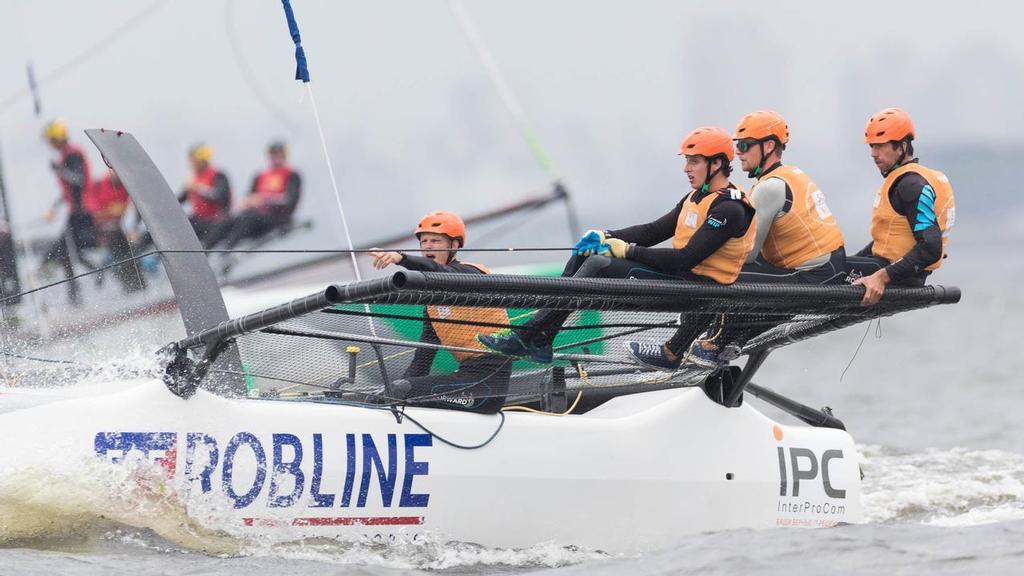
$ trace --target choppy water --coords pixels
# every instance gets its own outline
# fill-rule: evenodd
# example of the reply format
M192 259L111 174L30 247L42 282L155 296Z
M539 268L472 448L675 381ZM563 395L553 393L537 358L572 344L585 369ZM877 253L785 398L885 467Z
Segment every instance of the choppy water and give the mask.
M0 574L275 574L308 571L323 574L361 574L379 576L439 571L454 574L590 574L847 573L938 574L1019 573L1024 557L1024 436L1018 409L1024 402L1016 319L1024 317L1024 300L1011 281L1024 278L1024 262L978 252L981 257L959 260L943 269L935 281L963 287L964 301L958 306L914 312L882 321L880 330L857 327L780 351L766 364L757 382L813 405L831 405L860 444L865 475L863 497L868 523L825 530L743 530L681 538L675 546L640 556L609 556L598 552L548 545L522 550L497 550L425 539L399 545L321 541L266 544L247 542L238 550L220 557L199 553L172 544L149 531L130 528L126 523L99 517L79 518L72 529L41 532L34 537L0 543ZM865 334L863 345L841 381L843 371ZM75 387L75 394L89 394L95 382ZM769 416L788 419L764 406Z

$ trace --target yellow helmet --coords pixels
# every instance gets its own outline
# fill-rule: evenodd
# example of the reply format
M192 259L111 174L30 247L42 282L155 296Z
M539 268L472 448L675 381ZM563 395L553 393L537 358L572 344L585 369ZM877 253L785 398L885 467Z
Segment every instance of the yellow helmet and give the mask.
M208 144L200 143L190 148L189 153L189 157L194 161L211 162L213 155L213 150Z
M45 126L43 134L47 140L55 140L62 141L67 140L67 126L61 119L54 119Z

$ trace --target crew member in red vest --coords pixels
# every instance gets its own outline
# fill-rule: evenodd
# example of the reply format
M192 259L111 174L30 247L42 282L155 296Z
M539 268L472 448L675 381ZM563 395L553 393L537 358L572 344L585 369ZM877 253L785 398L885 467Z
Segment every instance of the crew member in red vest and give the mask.
M199 143L189 149L188 158L193 174L178 196L178 202L183 204L188 201L191 211L188 220L192 226L199 241L204 248L211 248L210 237L228 220L232 196L230 185L226 175L212 166L213 150L208 144ZM140 235L137 231L132 234L138 237L133 246L135 252L142 252L153 242L148 232Z
M112 262L130 259L132 255L131 249L122 227L122 220L130 204L129 194L113 170L109 170L105 177L97 181L93 182L83 200L83 207L93 218L96 225L98 245L107 247L110 252ZM142 274L138 271L134 263L126 263L114 269L115 275L122 284L126 292L134 292L144 288L145 284ZM101 274L98 278L103 279Z
M231 249L243 240L260 238L276 229L289 226L293 215L301 196L301 176L287 164L287 150L283 142L274 142L268 147L269 167L254 178L248 195L242 202L240 213L230 218L209 236L209 246L223 244L225 248Z
M750 193L751 202L757 209L755 242L735 282L815 284L845 283L847 278L844 242L840 229L826 202L825 196L805 172L794 166L782 164L782 155L789 141L789 127L782 115L772 111L755 111L743 117L734 132L733 137L742 168L748 176L757 180ZM716 367L739 350L733 350L723 356L721 352L729 344L739 346L754 334L732 331L733 342L723 341L717 322L691 347L689 357L692 363L709 368ZM661 361L657 351L640 342L630 342L626 345L637 354L636 361L659 368L672 368L670 364ZM731 321L751 324L751 331L764 331L764 319L734 315ZM643 355L639 352L654 353L654 362L648 362L650 354Z
M952 187L947 177L941 172L922 166L914 156L913 141L916 133L910 116L900 108L888 108L871 117L865 131L865 141L870 147L872 157L884 180L875 198L871 224L871 242L848 261L853 284L865 286L863 305L873 305L881 299L887 285L906 286L922 286L930 273L940 267L945 256L950 232L955 222L955 201Z
M211 246L207 238L225 222L230 212L231 200L231 189L226 175L212 166L213 150L208 144L198 144L189 149L189 158L193 171L192 178L179 195L178 199L180 203L188 202L191 208L189 219L201 243L206 247Z
M68 141L68 133L66 124L60 120L53 120L44 128L44 137L52 148L59 154L59 158L51 163L51 167L58 180L61 190L61 196L44 215L44 219L51 221L55 218L56 212L62 203L66 208L69 215L62 235L51 245L42 263L43 267L53 263L61 264L67 279L75 275L71 259L72 248L78 260L88 268L96 268L83 256L82 251L96 246L96 232L92 216L84 209L83 200L87 195L90 182L90 174L88 161L82 150ZM79 300L79 292L77 282L69 279L67 286L70 301L76 305Z
M730 284L735 281L753 245L756 228L755 211L743 191L729 181L730 165L734 155L732 140L728 132L719 127L702 127L693 131L683 141L678 154L685 157L685 173L692 188L670 212L652 222L612 231L591 230L582 238L562 275L580 277L668 279ZM541 310L529 322L503 333L478 335L479 340L490 349L510 356L525 357L536 363L550 363L552 359L552 342L571 312L567 310ZM715 314L689 314L687 323L665 345L651 344L651 350L634 351L634 354L656 355L667 366L679 366L687 349L714 318ZM672 238L672 248L653 248L657 244Z
M417 347L411 363L402 378L394 382L395 393L413 405L494 413L503 407L509 383L512 359L490 353L476 340L476 333L487 327L509 326L509 319L505 309L446 306L427 306L420 342L448 350L459 364L458 370L450 374L430 374L438 348ZM465 225L460 217L450 212L438 211L429 213L420 220L415 232L422 251L420 256L374 249L371 253L375 269L383 269L393 264L415 271L478 274L490 273L485 266L458 261L456 252L464 246L466 235Z

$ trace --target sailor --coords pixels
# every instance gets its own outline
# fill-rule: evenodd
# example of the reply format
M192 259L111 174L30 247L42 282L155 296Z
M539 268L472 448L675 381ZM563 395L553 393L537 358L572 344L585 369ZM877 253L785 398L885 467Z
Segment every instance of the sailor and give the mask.
M734 131L733 138L742 168L749 177L757 180L750 192L751 203L756 207L757 224L754 244L736 282L819 284L845 283L846 279L846 256L842 234L822 192L805 172L794 166L782 164L782 155L789 141L789 126L781 115L773 111L755 111L743 117ZM710 338L719 332L717 323L706 338L699 339L690 350L689 360L701 366L712 367L720 363L718 356L723 343L720 337ZM678 365L666 358L667 349L638 342L628 342L627 347L639 362L655 367L669 369ZM734 322L742 322L751 318L732 317Z
M848 261L852 284L865 286L863 305L872 305L880 301L887 285L906 286L922 286L930 273L940 267L945 256L950 231L955 223L955 204L953 190L948 179L942 172L922 166L914 155L915 130L910 116L900 108L887 108L870 117L865 132L865 142L870 146L871 156L884 179L875 197L871 223L871 242Z
M9 224L0 212L0 299L12 298L0 304L0 309L9 304L16 304L21 300L17 295L20 291L20 284L18 276L15 246ZM4 208L0 204L0 209Z
M268 146L269 167L254 177L249 194L242 202L240 213L228 219L208 236L208 245L212 247L222 243L225 248L231 249L243 240L259 238L277 229L288 228L301 195L301 176L288 165L286 145L282 142L273 142Z
M231 202L231 189L227 176L212 166L213 150L208 144L200 143L191 147L188 152L188 158L193 174L178 196L178 203L188 202L192 211L188 218L198 239L204 248L210 248L208 237L228 218ZM136 238L133 249L138 252L146 248L153 240L148 233L140 235L133 233Z
M67 126L62 120L52 120L44 129L44 137L48 143L58 154L59 158L51 163L51 167L58 180L61 190L61 197L44 213L45 221L51 221L55 218L57 210L61 204L65 204L68 214L67 222L61 236L51 244L42 263L44 268L53 263L61 265L65 274L69 300L74 304L79 303L79 289L76 281L70 279L75 275L71 260L72 249L79 261L89 268L95 268L82 254L83 250L96 246L96 233L93 219L83 206L83 200L90 184L90 173L88 161L82 150L69 142Z
M509 317L504 309L430 305L426 307L420 343L445 346L458 363L458 369L452 374L430 374L438 349L417 347L411 363L401 379L392 383L396 393L418 406L434 407L493 413L501 409L507 393L511 371L511 359L487 353L474 336L485 326L509 326ZM420 256L378 249L371 251L374 267L379 270L394 264L414 271L474 274L488 274L489 270L485 266L458 261L456 252L465 245L466 228L461 218L452 212L436 211L428 214L421 219L415 231L422 252ZM474 321L481 324L465 324Z
M108 248L112 261L121 261L130 259L132 255L131 249L122 227L122 220L130 204L129 194L113 170L109 170L106 176L92 184L83 199L83 206L92 217L95 223L97 232L97 245ZM145 282L132 263L126 263L117 267L114 272L126 292L134 292L145 288Z
M587 232L578 244L562 275L578 277L667 279L726 284L734 283L753 245L756 232L755 211L744 192L729 181L734 150L729 132L717 127L701 127L688 134L681 144L679 154L685 157L685 173L692 188L668 213L654 221L616 230ZM478 335L479 340L490 349L510 356L525 357L536 363L552 362L552 342L572 311L548 309L540 311L528 322L509 331ZM663 348L668 362L676 363L698 335L714 318L714 314L696 313L687 315L687 323ZM671 237L672 248L652 248Z
M231 201L231 189L226 175L212 166L213 149L207 144L203 143L193 146L189 151L189 158L193 171L193 176L178 197L179 203L187 201L190 205L192 213L189 219L201 243L206 247L209 247L205 240L210 233L228 217Z

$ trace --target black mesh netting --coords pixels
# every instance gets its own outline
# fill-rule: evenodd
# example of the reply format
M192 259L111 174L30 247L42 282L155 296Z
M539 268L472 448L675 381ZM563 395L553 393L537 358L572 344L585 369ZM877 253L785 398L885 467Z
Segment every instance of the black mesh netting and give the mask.
M180 343L186 348L232 338L239 347L246 386L253 395L287 398L328 398L491 411L506 405L543 403L553 395L590 391L612 394L699 383L719 366L751 353L768 350L871 319L960 299L956 288L889 289L880 305L861 307L862 289L845 286L827 287L739 285L721 286L681 282L399 273L389 277L332 287L318 294L230 322ZM483 347L477 336L512 333L525 348L505 354ZM663 367L649 359L651 350L659 350L674 363Z

